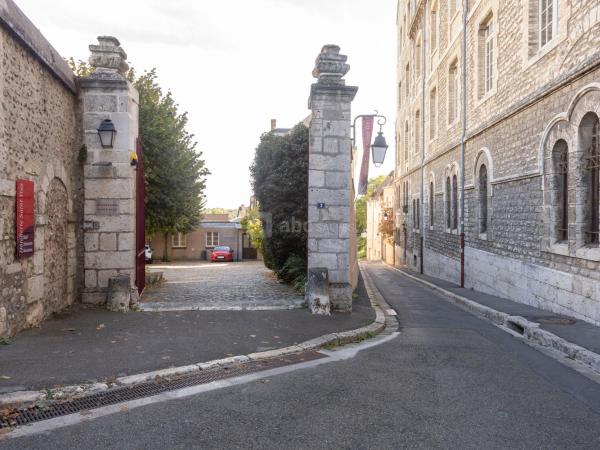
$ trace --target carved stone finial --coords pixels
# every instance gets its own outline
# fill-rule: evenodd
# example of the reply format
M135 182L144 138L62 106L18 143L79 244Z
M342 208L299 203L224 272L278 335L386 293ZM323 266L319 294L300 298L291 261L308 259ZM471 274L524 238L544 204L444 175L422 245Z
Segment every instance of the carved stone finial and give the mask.
M350 69L350 65L346 63L348 56L340 54L340 47L336 45L325 45L316 60L315 67L313 71L313 76L319 80L319 83L325 83L344 84L343 77L347 74Z
M90 45L89 49L91 53L89 60L90 65L96 69L94 73L103 78L107 76L123 79L130 66L126 63L127 55L120 46L120 42L115 37L109 36L98 36L98 45Z

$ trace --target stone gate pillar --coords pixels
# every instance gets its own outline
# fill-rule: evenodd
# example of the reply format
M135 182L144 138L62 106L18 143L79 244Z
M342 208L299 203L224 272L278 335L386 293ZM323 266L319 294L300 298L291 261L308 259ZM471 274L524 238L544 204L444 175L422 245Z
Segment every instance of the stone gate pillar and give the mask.
M85 284L82 299L83 303L102 304L106 302L109 280L123 275L129 277L129 284L133 289L135 274L135 224L136 200L135 167L131 165L131 153L135 151L138 134L138 93L125 78L127 70L126 55L116 37L98 37L99 45L90 45L90 64L95 70L89 77L79 78L84 135L87 154L84 169L84 194L85 200L84 223L84 258ZM103 147L97 131L104 119L112 121L116 132L112 146Z
M318 80L311 88L309 107L312 111L309 146L308 239L308 258L309 280L307 292L307 301L313 313L329 314L331 309L349 312L352 308L352 297L357 281L356 243L354 217L354 193L352 172L351 129L351 104L359 88L352 86L346 86L343 78L350 69L346 56L340 54L340 47L326 44L318 57L313 75Z

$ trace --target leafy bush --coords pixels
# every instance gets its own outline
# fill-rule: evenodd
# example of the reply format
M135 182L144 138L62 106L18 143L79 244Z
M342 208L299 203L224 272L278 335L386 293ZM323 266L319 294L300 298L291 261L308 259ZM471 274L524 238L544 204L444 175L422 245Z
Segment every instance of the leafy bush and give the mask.
M305 260L295 255L291 255L284 264L282 268L277 272L278 277L283 280L287 282L291 282L295 281L298 277L306 275L306 265Z
M252 185L263 217L270 216L271 228L263 230L261 248L265 266L278 273L281 278L293 283L299 276L300 270L306 276L307 238L306 228L308 204L308 129L302 124L298 124L287 136L278 136L272 133L264 133L256 150L254 161L251 167Z
M367 256L367 239L364 237L359 237L357 242L358 252L358 258L361 259L365 259Z

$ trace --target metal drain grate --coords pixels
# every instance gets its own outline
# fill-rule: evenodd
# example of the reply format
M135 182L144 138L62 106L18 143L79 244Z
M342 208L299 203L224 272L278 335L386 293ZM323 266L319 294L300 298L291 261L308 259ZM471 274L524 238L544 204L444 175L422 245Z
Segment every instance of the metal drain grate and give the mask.
M257 372L323 358L325 355L312 351L282 357L258 361L252 361L226 367L220 367L192 373L163 378L126 387L121 387L87 396L42 407L36 406L24 409L17 409L10 411L3 411L0 417L0 429L14 427L102 407L107 406L155 395L166 392Z
M557 316L552 316L548 317L542 317L531 319L535 322L540 324L555 325L572 325L576 323L575 319Z

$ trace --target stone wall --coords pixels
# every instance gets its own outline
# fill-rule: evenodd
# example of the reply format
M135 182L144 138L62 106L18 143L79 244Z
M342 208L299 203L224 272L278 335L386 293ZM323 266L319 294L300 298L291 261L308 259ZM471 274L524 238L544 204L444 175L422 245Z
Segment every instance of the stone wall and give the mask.
M468 15L467 54L467 125L465 159L465 190L466 286L597 323L600 311L600 250L581 245L580 175L582 163L576 128L586 112L600 113L600 55L596 44L600 38L600 5L594 0L575 2L559 1L554 39L543 48L531 41L537 34L529 32L534 18L530 13L530 1L473 1ZM399 150L396 168L397 192L409 184L409 213L399 215L398 227L407 226L407 249L397 240L398 254L406 253L409 266L418 271L418 234L424 235L424 272L458 283L460 272L460 231L447 228L445 181L449 174L457 174L460 187L460 147L461 119L448 123L449 68L456 59L461 72L461 11L456 18L449 18L446 2L439 2L439 45L434 51L429 43L429 15L434 2L422 1L416 14L409 13L404 1L399 4L399 38L398 79L400 88L397 124ZM569 241L557 246L552 234L552 207L549 194L552 187L548 180L550 152L557 139L565 139L570 148ZM495 22L493 88L482 96L480 89L480 54L478 47L480 25L491 16ZM483 163L488 170L488 230L480 233L480 202L477 170ZM425 35L425 66L420 75L411 70L411 78L406 80L405 67L415 61L415 41ZM422 94L426 99L420 127L425 130L424 143L416 148L414 119L416 111L422 109ZM412 198L423 198L421 230L413 230ZM436 89L434 109L436 121L431 125L430 91ZM434 183L434 204L429 203L429 181ZM430 223L429 215L432 205L434 221ZM421 190L421 170L425 181ZM425 92L421 85L425 76ZM404 132L408 122L409 133Z
M0 4L0 95L2 107L0 111L0 228L0 337L9 336L24 328L38 325L47 316L73 303L77 298L81 281L77 268L82 259L81 236L77 218L82 215L82 168L78 161L78 155L82 142L75 81L73 75L62 59L11 1ZM35 183L35 254L32 258L15 259L15 183L18 178L29 179Z

